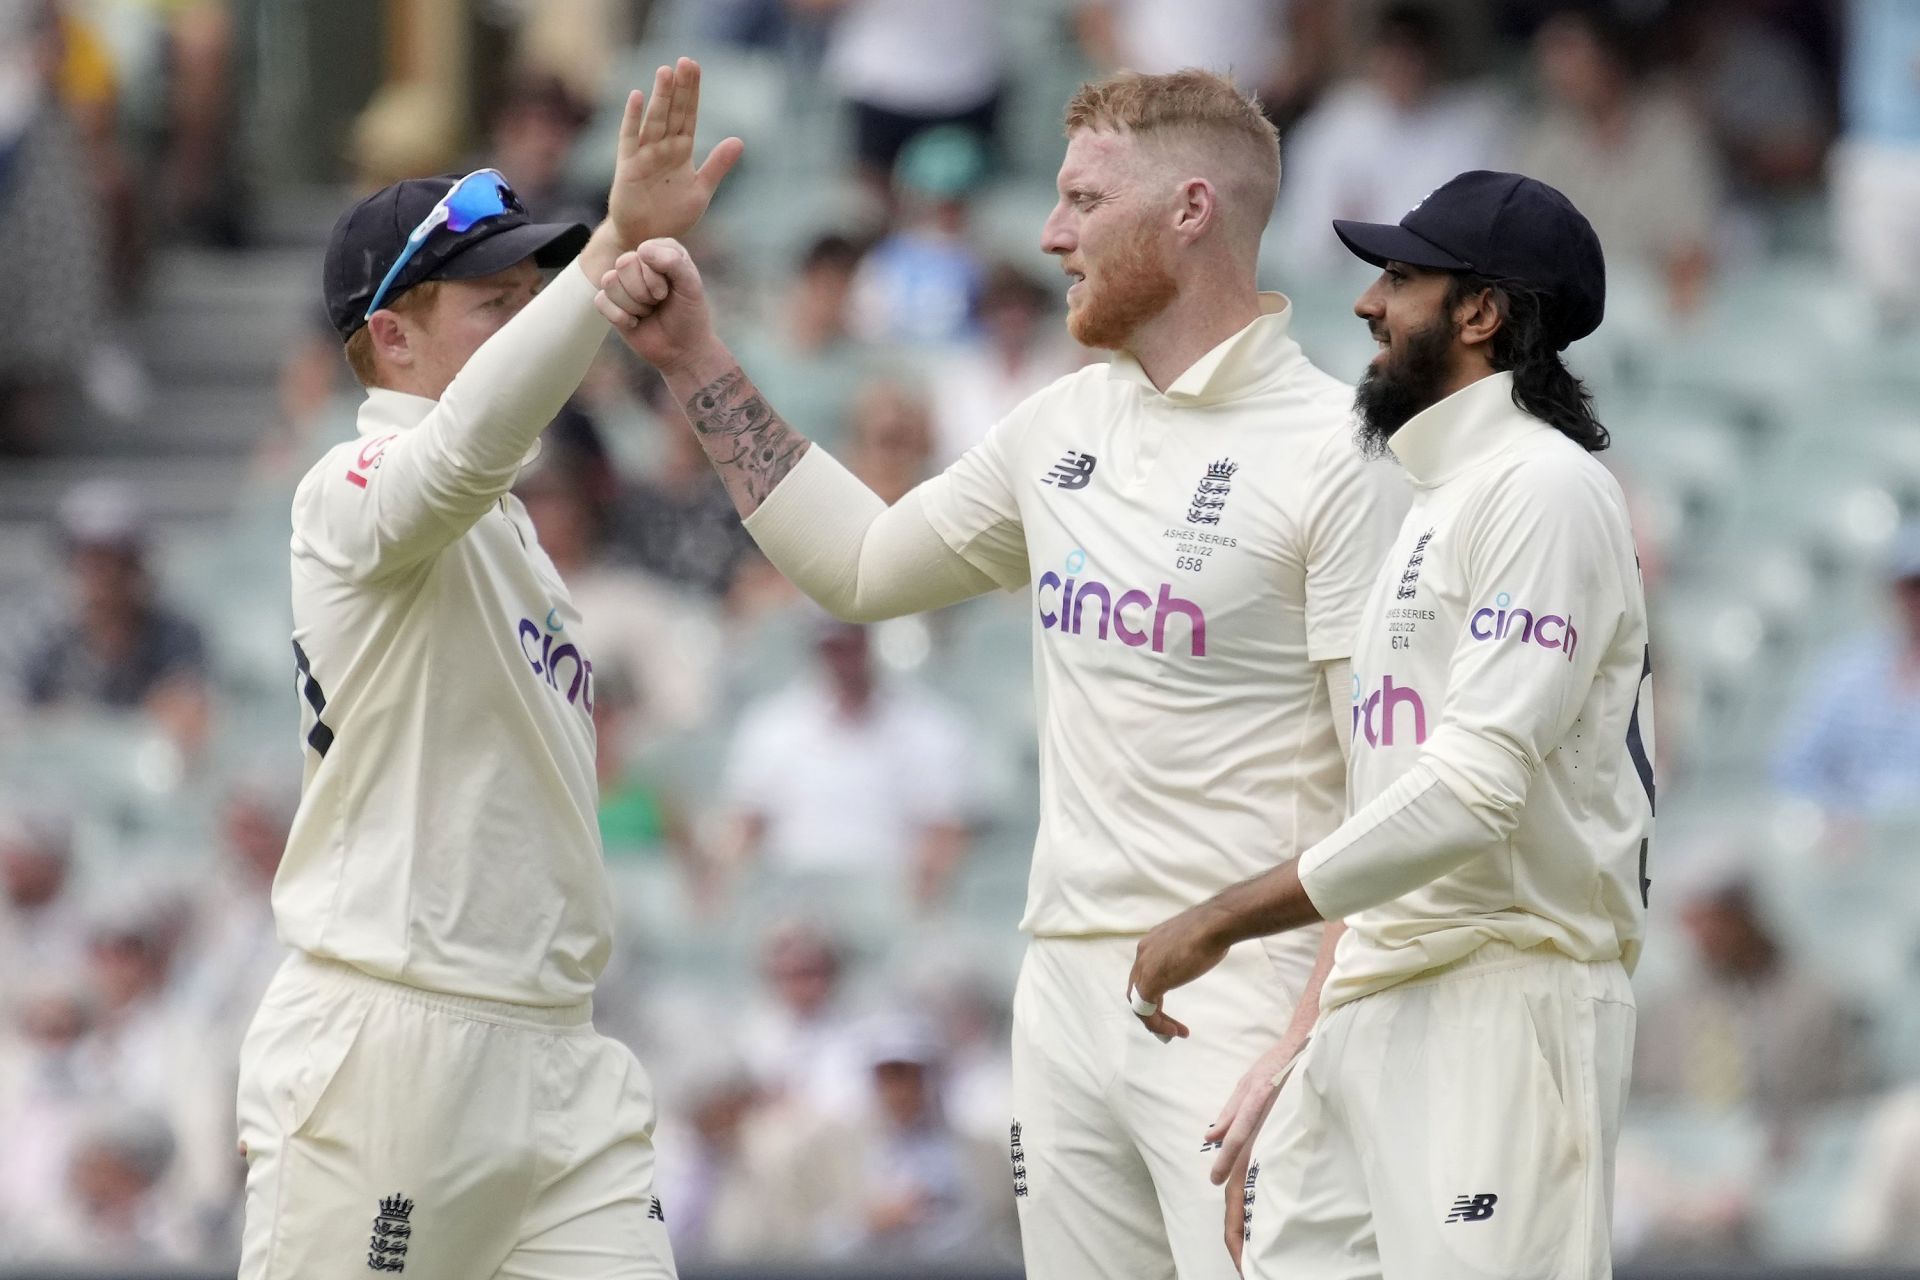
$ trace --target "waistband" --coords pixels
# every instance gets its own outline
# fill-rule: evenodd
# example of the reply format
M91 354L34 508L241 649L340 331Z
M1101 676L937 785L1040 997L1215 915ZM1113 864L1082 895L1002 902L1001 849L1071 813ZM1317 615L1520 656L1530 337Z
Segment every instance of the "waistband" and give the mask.
M592 999L561 1006L536 1006L433 991L374 976L351 965L295 950L286 961L285 970L322 988L365 991L378 996L494 1024L552 1031L590 1031L592 1027Z
M1510 969L1547 966L1569 966L1588 971L1625 970L1619 960L1583 961L1575 959L1547 942L1523 950L1509 942L1490 939L1482 943L1467 955L1411 976L1372 994L1383 994L1388 991L1421 986Z

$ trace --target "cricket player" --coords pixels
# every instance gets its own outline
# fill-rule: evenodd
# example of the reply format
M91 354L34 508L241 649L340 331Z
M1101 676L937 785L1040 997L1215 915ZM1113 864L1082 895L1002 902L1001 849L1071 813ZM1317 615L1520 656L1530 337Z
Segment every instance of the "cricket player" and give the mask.
M576 638L578 615L510 487L541 433L585 374L608 328L595 307L596 279L641 239L692 227L742 146L730 138L696 172L691 163L699 67L683 59L626 103L606 221L599 227L532 223L499 172L398 182L358 203L336 225L323 268L327 309L367 390L357 439L333 450L302 480L293 503L294 646L306 752L302 798L272 897L280 938L294 950L265 995L243 1046L238 1118L248 1169L241 1277L313 1280L393 1271L417 1280L672 1277L674 1269L660 1206L652 1197L654 1107L648 1080L629 1050L593 1030L590 995L610 952L611 908L596 822L592 660ZM562 268L543 291L540 267Z
M1312 1018L1283 1036L1317 959L1312 938L1238 948L1199 991L1207 1035L1164 1048L1110 999L1132 962L1134 941L1159 917L1295 854L1334 829L1344 812L1342 744L1353 624L1405 500L1389 467L1361 459L1352 431L1350 390L1310 365L1289 333L1290 303L1255 291L1255 263L1280 176L1276 137L1255 103L1217 75L1193 71L1157 77L1125 73L1084 86L1067 109L1068 148L1042 244L1070 276L1068 328L1082 343L1115 351L1113 361L1065 377L1025 401L954 465L890 508L780 418L713 333L696 268L676 243L648 243L604 281L603 308L636 351L660 368L770 560L822 605L846 620L870 620L947 605L998 587L1026 590L1032 608L1042 807L1023 927L1032 937L1015 994L1009 1182L1020 1212L1027 1269L1033 1277L1232 1278L1209 1172L1236 1118L1213 1110L1243 1076L1248 1108L1257 1106Z
M1613 477L1593 456L1609 439L1558 352L1599 325L1605 300L1602 250L1587 220L1556 190L1518 175L1475 170L1440 187L1398 225L1334 224L1350 250L1384 271L1355 307L1382 346L1356 398L1367 440L1397 456L1417 494L1365 608L1353 656L1351 818L1300 856L1180 914L1142 939L1130 979L1155 1032L1188 1034L1159 1004L1165 992L1201 978L1235 945L1336 918L1348 924L1320 999L1322 1014L1258 1141L1245 1274L1270 1280L1421 1276L1444 1280L1595 1280L1612 1275L1609 1243L1613 1158L1635 1031L1629 976L1641 950L1654 793L1646 614L1626 504Z

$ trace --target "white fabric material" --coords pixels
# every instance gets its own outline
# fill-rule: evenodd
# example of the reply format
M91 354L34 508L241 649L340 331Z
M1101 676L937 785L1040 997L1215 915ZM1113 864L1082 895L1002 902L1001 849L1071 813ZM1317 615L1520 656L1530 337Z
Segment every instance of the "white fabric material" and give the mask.
M1512 405L1510 374L1476 382L1406 423L1391 442L1417 488L1414 503L1365 609L1354 651L1353 742L1348 789L1355 816L1301 857L1301 881L1320 914L1349 922L1322 998L1327 1008L1460 958L1492 939L1526 948L1548 943L1577 960L1637 962L1645 924L1640 878L1652 823L1652 707L1645 690L1647 620L1626 504L1615 479L1594 457Z
M1028 1275L1039 1277L1122 1277L1144 1280L1236 1280L1222 1241L1222 1192L1208 1180L1214 1156L1200 1141L1249 1065L1277 1040L1311 971L1313 957L1269 939L1235 947L1221 965L1179 993L1178 1013L1193 1035L1162 1045L1128 1009L1126 985L1136 942L1127 938L1035 938L1024 960L1013 1004L1013 1182Z
M814 444L744 524L777 569L817 603L843 621L870 622L940 608L993 590L994 582L953 551L928 522L915 492L890 508L830 454Z
M737 731L727 768L727 792L732 806L766 819L765 858L770 865L794 872L863 872L878 879L905 874L928 826L964 822L970 802L969 738L965 726L946 705L911 687L882 686L864 718L849 720L823 685L807 680L748 708Z
M405 1249L396 1259L415 1280L561 1280L670 1280L676 1274L666 1230L653 1201L655 1108L651 1083L629 1049L592 1029L589 1005L530 1007L448 997L374 979L346 966L295 956L277 974L249 1032L242 1056L237 1122L248 1161L241 1280L367 1274L372 1239ZM410 1201L404 1222L383 1203L397 1197Z
M1911 317L1920 311L1920 211L1920 146L1850 140L1835 148L1833 161L1835 244L1855 277L1890 314Z
M291 946L418 988L531 1004L566 1004L587 997L609 954L612 914L598 830L590 655L576 639L580 617L510 486L543 429L583 376L608 327L591 304L595 289L578 268L568 268L475 354L439 403L386 390L371 391L359 414L360 438L331 450L303 479L294 498L292 552L293 638L309 669L298 681L305 753L304 792L272 898L281 938Z
M1355 259L1331 229L1334 218L1394 223L1433 190L1462 172L1491 167L1503 145L1499 113L1491 96L1469 89L1442 89L1411 110L1402 110L1370 82L1356 79L1335 87L1287 136L1284 146L1284 173L1278 209L1277 239L1290 266L1321 272L1351 270Z
M1287 2L1272 0L1091 0L1096 4L1114 11L1115 37L1123 66L1149 74L1170 73L1190 66L1233 75L1242 88L1257 92L1266 86L1283 62L1287 50L1286 19Z
M1246 1280L1363 1280L1407 1276L1451 1280L1547 1276L1560 1280L1605 1280L1613 1274L1610 1241L1614 1157L1633 1053L1634 1009L1628 978L1618 962L1578 963L1548 948L1527 952L1494 943L1449 970L1338 1007L1324 1014L1256 1142L1244 1263Z
M999 88L1004 62L996 0L852 0L837 17L826 56L826 72L846 97L901 113L927 115L961 112L983 104Z
M975 567L1009 589L1032 581L1035 687L1040 726L1041 816L1023 929L1040 936L1139 933L1233 883L1267 869L1332 831L1344 813L1342 755L1319 664L1348 656L1357 619L1406 496L1390 466L1362 462L1354 445L1349 388L1312 367L1288 333L1290 306L1281 295L1263 295L1264 315L1206 355L1161 394L1129 356L1076 372L1029 399L950 469L915 490L930 523ZM1286 944L1313 950L1305 933Z

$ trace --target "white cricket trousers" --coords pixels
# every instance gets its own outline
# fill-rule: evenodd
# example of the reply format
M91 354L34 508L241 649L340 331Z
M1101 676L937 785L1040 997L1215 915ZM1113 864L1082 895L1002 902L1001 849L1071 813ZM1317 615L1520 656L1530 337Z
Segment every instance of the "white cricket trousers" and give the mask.
M1325 1012L1258 1138L1248 1197L1246 1280L1604 1280L1612 1275L1610 1232L1615 1147L1630 1074L1636 1008L1625 971L1618 962L1580 964L1545 946L1526 951L1492 941L1459 962Z
M1215 1153L1203 1147L1204 1136L1245 1071L1282 1036L1312 965L1312 951L1257 942L1235 947L1217 969L1169 997L1168 1011L1190 1028L1191 1036L1162 1045L1131 1012L1126 993L1137 937L1034 937L1025 955L1014 998L1012 1063L1014 1110L1010 1151L1027 1278L1041 1280L1238 1280L1224 1242L1225 1192L1208 1181Z
M590 1004L541 1008L437 994L369 977L357 969L295 953L276 975L247 1033L241 1057L237 1120L248 1163L241 1280L321 1280L403 1272L407 1280L669 1280L676 1275L660 1205L654 1198L653 1098L649 1080L629 1049L593 1030Z

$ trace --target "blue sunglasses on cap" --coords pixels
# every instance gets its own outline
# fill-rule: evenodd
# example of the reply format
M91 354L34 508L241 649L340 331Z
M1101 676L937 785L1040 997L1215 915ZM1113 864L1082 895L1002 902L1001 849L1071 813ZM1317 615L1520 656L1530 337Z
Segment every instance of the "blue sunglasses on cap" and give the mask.
M393 284L433 231L442 226L456 234L463 233L485 219L520 210L521 206L503 174L498 169L486 168L460 178L409 234L405 245L373 295L364 317L369 319L379 309Z

